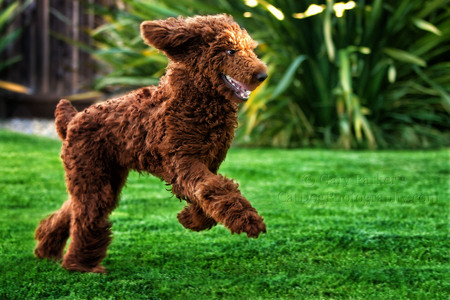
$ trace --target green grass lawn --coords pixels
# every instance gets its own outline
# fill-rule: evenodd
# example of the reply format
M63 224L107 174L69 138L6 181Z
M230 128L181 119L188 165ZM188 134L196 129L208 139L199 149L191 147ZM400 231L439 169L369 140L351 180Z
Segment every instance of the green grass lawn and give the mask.
M57 263L39 260L33 257L33 234L39 220L59 208L66 198L63 168L58 154L61 142L0 131L0 299L290 299L297 298L448 299L450 289L449 246L449 152L445 150L421 152L412 151L352 152L318 150L231 149L220 172L240 182L241 190L265 219L269 231L258 239L249 239L244 235L232 235L221 225L205 232L197 233L186 230L177 222L176 214L185 206L166 191L167 187L156 178L132 173L121 197L120 205L112 215L114 238L103 265L110 271L109 275L72 273L61 268Z

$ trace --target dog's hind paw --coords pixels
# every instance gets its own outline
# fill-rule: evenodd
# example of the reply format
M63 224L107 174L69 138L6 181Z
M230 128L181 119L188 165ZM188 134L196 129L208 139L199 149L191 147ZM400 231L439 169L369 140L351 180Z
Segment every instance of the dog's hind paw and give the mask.
M92 273L96 273L107 274L108 272L106 268L101 265L100 264L94 267L86 266L78 264L72 263L68 263L65 261L63 261L62 266L64 268L68 270L68 271L81 272Z
M47 259L51 260L58 261L62 260L63 255L62 250L52 250L39 245L35 248L34 252L35 256L40 259Z
M98 265L95 267L91 269L93 270L89 271L93 273L98 273L107 274L108 272L108 270L104 267L102 265Z

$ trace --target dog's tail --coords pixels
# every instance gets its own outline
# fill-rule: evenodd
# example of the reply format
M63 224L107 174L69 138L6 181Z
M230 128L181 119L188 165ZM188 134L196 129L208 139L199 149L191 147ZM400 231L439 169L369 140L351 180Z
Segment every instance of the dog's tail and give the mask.
M65 140L67 132L67 129L68 125L73 118L78 112L69 100L63 99L61 100L60 100L56 108L55 113L55 121L56 129L58 134L62 140Z

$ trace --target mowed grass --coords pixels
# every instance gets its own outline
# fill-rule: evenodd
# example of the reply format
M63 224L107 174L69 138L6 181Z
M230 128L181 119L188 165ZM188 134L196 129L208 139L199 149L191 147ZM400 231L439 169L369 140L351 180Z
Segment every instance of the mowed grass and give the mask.
M63 169L59 156L60 142L53 140L0 131L0 299L298 299L302 298L427 299L449 299L449 154L447 150L420 152L401 151L383 152L351 152L319 150L231 149L220 172L240 182L241 190L265 219L268 233L257 239L249 239L244 235L232 235L221 224L209 231L198 233L186 230L177 222L176 215L184 206L166 190L165 184L154 177L132 173L122 194L120 204L112 215L114 238L103 264L110 270L109 275L72 273L61 268L58 263L38 260L33 255L35 227L42 218L59 208L66 198Z

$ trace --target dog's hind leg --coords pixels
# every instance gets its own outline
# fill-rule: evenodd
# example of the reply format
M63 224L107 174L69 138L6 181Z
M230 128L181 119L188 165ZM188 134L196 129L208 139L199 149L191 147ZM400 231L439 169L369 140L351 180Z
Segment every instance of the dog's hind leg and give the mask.
M66 168L68 179L68 189L71 195L72 202L71 237L71 241L68 250L63 259L62 266L68 270L86 272L103 273L107 270L100 264L106 255L107 249L111 240L111 224L108 219L109 215L116 206L118 201L119 194L129 171L118 168L112 168L106 171L98 168L94 168L89 164L82 166L78 165L72 169Z
M64 249L67 240L69 236L71 217L70 198L63 205L60 209L45 219L41 221L35 233L35 239L38 240L38 244L34 252L37 257L58 260L62 259Z
M190 229L194 231L200 231L204 230L209 229L216 225L218 223L211 217L207 216L200 206L196 204L190 204L184 208L177 216L179 221L185 228Z

